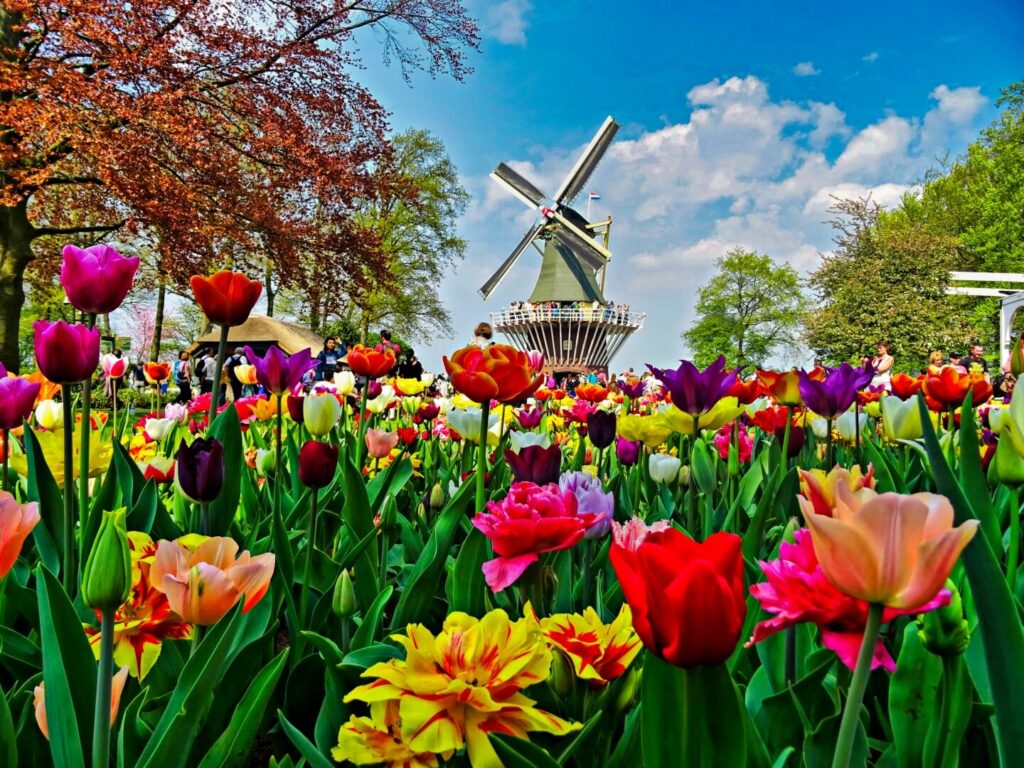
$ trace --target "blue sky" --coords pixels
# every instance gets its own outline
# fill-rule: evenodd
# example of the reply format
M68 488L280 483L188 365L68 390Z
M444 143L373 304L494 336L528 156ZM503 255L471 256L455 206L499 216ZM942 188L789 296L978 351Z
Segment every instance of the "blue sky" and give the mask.
M424 127L443 139L474 201L458 225L469 245L464 263L440 288L453 313L455 336L417 344L425 365L439 367L439 356L465 343L474 324L510 300L530 294L540 258L527 254L486 303L475 291L514 246L534 217L486 176L499 161L509 162L544 189L553 190L608 113L624 126L589 187L603 196L593 213L615 216L608 296L648 313L647 325L628 342L612 365L617 368L669 362L686 354L678 335L692 323L696 288L714 273L714 260L735 246L757 249L808 273L831 245L826 212L830 197L869 194L884 204L896 202L942 155L959 153L995 115L1000 88L1024 77L1024 5L1020 2L899 2L854 12L821 2L653 2L640 5L600 1L470 0L483 32L482 51L470 58L476 71L463 83L417 75L408 86L396 71L379 66L371 39L364 40L365 81L392 114L392 128ZM805 362L795 349L786 361Z

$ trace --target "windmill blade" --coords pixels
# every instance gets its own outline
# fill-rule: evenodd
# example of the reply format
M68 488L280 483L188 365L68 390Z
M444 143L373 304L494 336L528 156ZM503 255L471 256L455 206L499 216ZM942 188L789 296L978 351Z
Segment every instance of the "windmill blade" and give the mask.
M569 203L580 193L611 143L620 126L611 116L608 116L563 183L554 200L560 205Z
M507 259L502 263L498 269L479 290L480 295L485 299L493 292L522 254L540 234L547 222L542 218L529 230Z
M554 236L571 248L574 252L584 259L595 271L604 266L611 257L611 253L585 232L581 230L556 210L546 209L546 215L559 222L560 226L554 229Z
M530 182L510 167L501 162L490 176L504 185L525 203L532 208L538 207L546 199L545 195Z

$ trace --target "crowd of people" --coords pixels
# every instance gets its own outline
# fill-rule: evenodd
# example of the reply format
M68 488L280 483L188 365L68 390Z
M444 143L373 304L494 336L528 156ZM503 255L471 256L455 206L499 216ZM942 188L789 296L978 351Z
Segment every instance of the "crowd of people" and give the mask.
M581 319L623 323L628 321L631 307L627 304L617 304L609 300L603 304L597 301L589 302L584 301L562 302L551 301L534 303L527 301L513 301L509 303L510 322L521 322L553 319L578 314Z
M927 369L927 373L938 373L944 366L951 365L961 368L968 373L982 374L988 382L992 384L994 392L997 396L1007 396L1012 392L1015 385L1015 378L1010 369L1009 359L997 371L984 356L984 346L976 341L964 355L953 354L947 355L941 350L934 350L929 355ZM876 372L870 386L889 388L895 362L888 342L882 341L877 344L875 356L867 356L862 359L862 364L871 364ZM821 361L814 361L817 366Z

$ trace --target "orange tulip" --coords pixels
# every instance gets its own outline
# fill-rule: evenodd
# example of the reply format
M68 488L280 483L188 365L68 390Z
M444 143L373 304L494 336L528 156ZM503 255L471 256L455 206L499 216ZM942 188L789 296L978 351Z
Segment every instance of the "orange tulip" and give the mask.
M992 386L981 373L966 373L959 366L945 366L936 374L929 373L925 378L922 387L930 408L937 411L953 409L962 405L969 390L973 388L972 401L975 406L985 402L992 396Z
M221 270L208 277L198 275L191 277L190 284L197 302L211 323L227 327L240 325L247 320L262 292L263 284L259 281L251 280L242 273Z
M608 395L608 389L599 385L587 383L582 383L576 387L576 398L590 402L597 403L604 401Z
M147 381L152 384L158 384L166 380L170 377L171 369L170 363L164 362L148 362L144 364L144 374Z
M391 451L396 447L399 441L399 434L396 432L388 432L384 430L368 429L365 435L365 440L369 457L374 458L382 458L389 455Z
M371 347L366 347L360 344L355 344L347 353L348 364L354 374L366 377L370 379L376 379L387 374L394 368L396 361L394 350L390 348L385 348L381 350Z
M111 688L110 721L112 726L115 722L118 714L120 701L127 678L129 670L128 666L123 666L113 675ZM34 690L34 705L36 722L44 737L49 740L48 726L45 705L45 693L44 684L40 683Z
M472 345L457 350L451 358L443 357L443 362L454 388L477 403L484 403L494 399L502 403L510 403L530 396L541 384L543 376L539 374L535 375L527 354L508 345L494 344L483 349Z
M970 520L953 528L954 513L949 500L942 496L926 493L907 495L888 493L879 495L865 488L855 495L845 482L836 485L836 501L831 517L816 512L812 503L803 497L798 498L805 522L811 534L815 552L824 573L833 585L849 596L901 610L911 610L926 604L938 594L960 554L977 532L978 520Z
M32 383L36 383L40 384L40 388L37 394L35 401L37 405L41 402L54 399L61 390L61 384L52 382L44 376L40 370L35 370L30 374L24 375L22 378Z
M0 580L9 572L17 560L24 542L40 519L37 502L30 502L23 505L18 503L14 496L8 492L0 491Z
M269 553L251 557L247 550L238 555L238 544L230 538L189 535L174 542L160 540L150 574L152 586L165 594L172 610L187 622L203 626L213 625L236 604L240 598L244 599L243 613L249 610L266 594L274 570L275 556Z
M779 405L790 406L802 406L802 399L799 388L799 372L795 368L787 372L780 372L757 370L757 379L767 392Z
M891 379L891 388L894 395L902 400L907 400L913 397L921 390L924 380L924 376L914 377L904 373L895 373Z

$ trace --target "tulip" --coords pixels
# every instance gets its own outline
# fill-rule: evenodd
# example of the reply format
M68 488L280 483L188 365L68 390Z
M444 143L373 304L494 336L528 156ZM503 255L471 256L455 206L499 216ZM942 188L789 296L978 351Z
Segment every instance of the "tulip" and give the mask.
M355 344L347 353L348 364L354 374L372 379L376 379L387 374L394 368L396 360L394 351L390 348L379 351L374 348L366 347L360 344Z
M961 597L952 580L947 580L945 587L951 597L948 605L941 607L918 618L918 624L921 628L918 634L928 652L943 657L951 657L963 654L969 645L971 632L964 611Z
M357 603L353 583L348 569L342 569L341 573L336 581L332 596L331 610L338 616L344 618L352 615L355 611L357 607Z
M61 404L53 400L44 400L37 405L34 412L35 422L38 427L50 431L56 430L63 427L63 409Z
M620 392L631 400L635 400L643 395L645 390L645 383L639 379L627 380L621 378L618 382L618 387Z
M852 442L857 438L858 425L861 435L865 434L867 430L867 418L865 414L854 411L848 411L839 415L836 421L836 426L841 439Z
M543 416L543 411L539 408L528 408L519 410L515 413L520 426L524 429L529 430L537 428L540 424Z
M541 375L535 374L526 353L504 344L495 344L483 349L472 345L457 350L451 358L443 357L444 366L450 377L454 388L474 401L482 404L494 399L505 404L528 398L544 379Z
M420 380L423 385L425 389L429 389L432 385L434 383L435 377L433 373L425 372L420 375Z
M335 373L333 380L336 391L341 396L346 397L354 392L356 381L355 376L351 370L343 370Z
M625 415L618 418L616 426L617 432L620 436L635 443L642 443L649 448L655 448L663 444L672 433L674 428L658 416Z
M608 534L614 513L614 498L611 492L605 492L599 479L587 472L566 472L558 479L558 484L561 489L570 491L576 496L578 514L594 514L594 519L585 533L585 539L601 538Z
M698 416L708 412L724 397L737 378L738 371L725 371L726 359L722 355L701 372L691 361L683 360L677 369L659 369L647 364L652 373L665 384L672 397L672 402L679 410L692 416Z
M914 377L904 373L897 373L892 376L890 384L892 393L901 400L909 400L915 397L922 387L924 377Z
M636 463L639 456L639 452L640 444L620 436L616 440L616 455L620 463L624 466L631 466Z
M169 379L171 372L171 364L167 362L146 362L143 367L144 376L149 383L153 385L159 384Z
M739 639L746 613L741 537L728 533L717 533L698 544L663 520L649 528L636 517L625 525L614 523L610 559L632 613L634 627L647 649L669 663L684 668L719 665L726 661L734 650Z
M433 421L440 414L440 407L435 403L428 403L421 406L421 407L417 413L417 415L421 421Z
M112 726L118 716L120 700L128 677L129 666L121 666L117 673L113 675L111 685L110 716L109 722ZM33 706L37 725L45 738L49 740L48 724L45 703L45 690L44 683L40 682L34 689Z
M101 367L104 375L111 379L119 379L125 374L127 367L127 359L109 353L103 355L101 359Z
M13 495L5 491L0 491L0 579L4 578L14 565L18 558L24 542L40 519L38 502L19 504Z
M972 402L975 407L988 400L992 394L992 386L981 373L966 373L958 366L945 366L936 374L930 374L925 377L922 388L929 406L933 410L940 411L958 408L963 404L968 392L972 392Z
M538 445L530 445L517 452L506 449L504 455L513 475L515 482L531 482L537 485L545 485L558 482L562 458L561 450L556 444L546 448Z
M170 482L174 480L175 472L175 460L171 457L155 456L145 461L137 461L136 464L142 473L145 480L153 479L155 483L161 484Z
M989 467L989 478L1010 486L1018 486L1024 483L1024 459L1018 454L1009 440L1001 439L997 444L994 458Z
M856 464L851 471L837 465L827 473L822 469L799 470L801 496L809 502L817 514L831 516L838 494L837 488L842 485L856 496L861 496L862 489L868 494L872 493L874 486L874 467L869 465L867 473L863 473Z
M8 375L5 368L0 363L0 430L9 430L18 428L31 413L40 389L40 384L30 382L22 378Z
M190 445L183 439L180 443L176 457L175 484L178 489L185 497L194 502L204 504L211 502L219 495L224 479L224 471L223 446L220 441L214 438L197 438Z
M681 459L667 454L655 453L650 455L649 460L649 470L651 478L656 482L668 484L676 480L681 466Z
M114 611L127 599L132 585L132 563L125 526L126 509L122 508L113 512L104 512L100 523L100 527L86 561L81 584L81 595L86 606L99 611Z
M305 374L317 365L317 361L311 356L309 348L303 349L294 354L286 356L277 345L270 345L263 357L258 356L250 346L244 347L246 359L255 367L255 379L268 392L279 396L287 393L300 384Z
M757 379L778 405L795 407L803 404L799 386L800 382L800 374L796 368L786 372L780 372L757 370Z
M902 400L895 396L882 397L881 403L883 432L889 440L919 440L923 435L923 427L919 407L916 399Z
M300 451L298 459L299 480L306 486L312 488L323 488L330 484L334 477L337 467L339 449L336 445L312 440L306 442Z
M509 439L513 450L517 453L530 446L538 446L545 448L551 445L551 439L549 433L520 432L516 431L509 434Z
M816 554L826 576L842 592L867 602L902 609L912 609L928 603L938 594L960 554L976 533L978 520L969 520L954 528L952 507L946 497L925 493L903 495L862 490L856 496L844 482L836 486L836 503L831 517L815 512L813 503L798 496L802 514L812 537Z
M249 611L266 593L274 570L275 556L269 553L252 557L247 550L238 555L238 544L230 538L188 536L174 542L160 540L150 570L150 580L153 587L166 595L171 609L187 622L202 626L213 625L240 600L244 600L243 613ZM198 545L189 546L198 540Z
M728 396L736 398L739 404L745 405L749 405L761 397L764 391L764 388L759 379L755 377L747 381L737 379L727 392Z
M303 399L303 422L311 435L318 437L326 436L339 421L342 411L341 406L336 396L330 393L322 393L318 394L310 394Z
M304 415L304 403L305 397L300 395L290 394L286 399L286 404L289 417L296 423L303 423Z
M395 432L388 432L384 430L368 429L365 434L365 441L369 457L379 459L388 456L393 449L397 447L399 440L399 435Z
M98 328L89 329L83 324L70 324L60 321L52 323L45 321L36 321L33 325L35 333L35 353L38 366L43 375L52 381L64 383L82 382L90 378L98 365L99 357L100 333Z
M587 435L594 446L600 450L611 445L616 435L616 417L614 413L600 410L596 410L587 417Z
M608 389L598 385L587 383L583 383L577 386L576 393L576 398L591 403L599 403L605 400L608 395Z
M847 411L857 399L857 393L872 379L874 369L867 365L863 368L855 368L845 361L840 367L832 370L823 381L817 380L807 373L800 370L800 391L804 404L815 413L824 418L830 420Z
M151 418L144 421L144 432L154 441L159 441L163 439L175 429L177 422L172 419L166 418Z
M470 408L463 410L452 410L447 417L447 424L461 436L471 442L479 444L481 440L480 432L481 424L481 410L474 408ZM498 413L492 412L488 414L488 431L486 439L488 445L497 445L500 427Z
M62 251L61 281L70 303L79 311L91 314L104 314L112 312L122 304L130 289L140 262L138 256L125 257L111 246L99 244L83 249L67 243Z
M210 322L225 327L239 326L247 320L262 292L263 286L262 282L250 279L242 273L221 270L208 277L198 275L191 277L190 284L197 302Z
M367 383L364 392L368 399L375 399L381 396L383 389L383 387L378 380L372 380Z
M435 483L430 490L429 501L430 508L435 510L440 509L444 506L445 498L444 491L440 483Z

